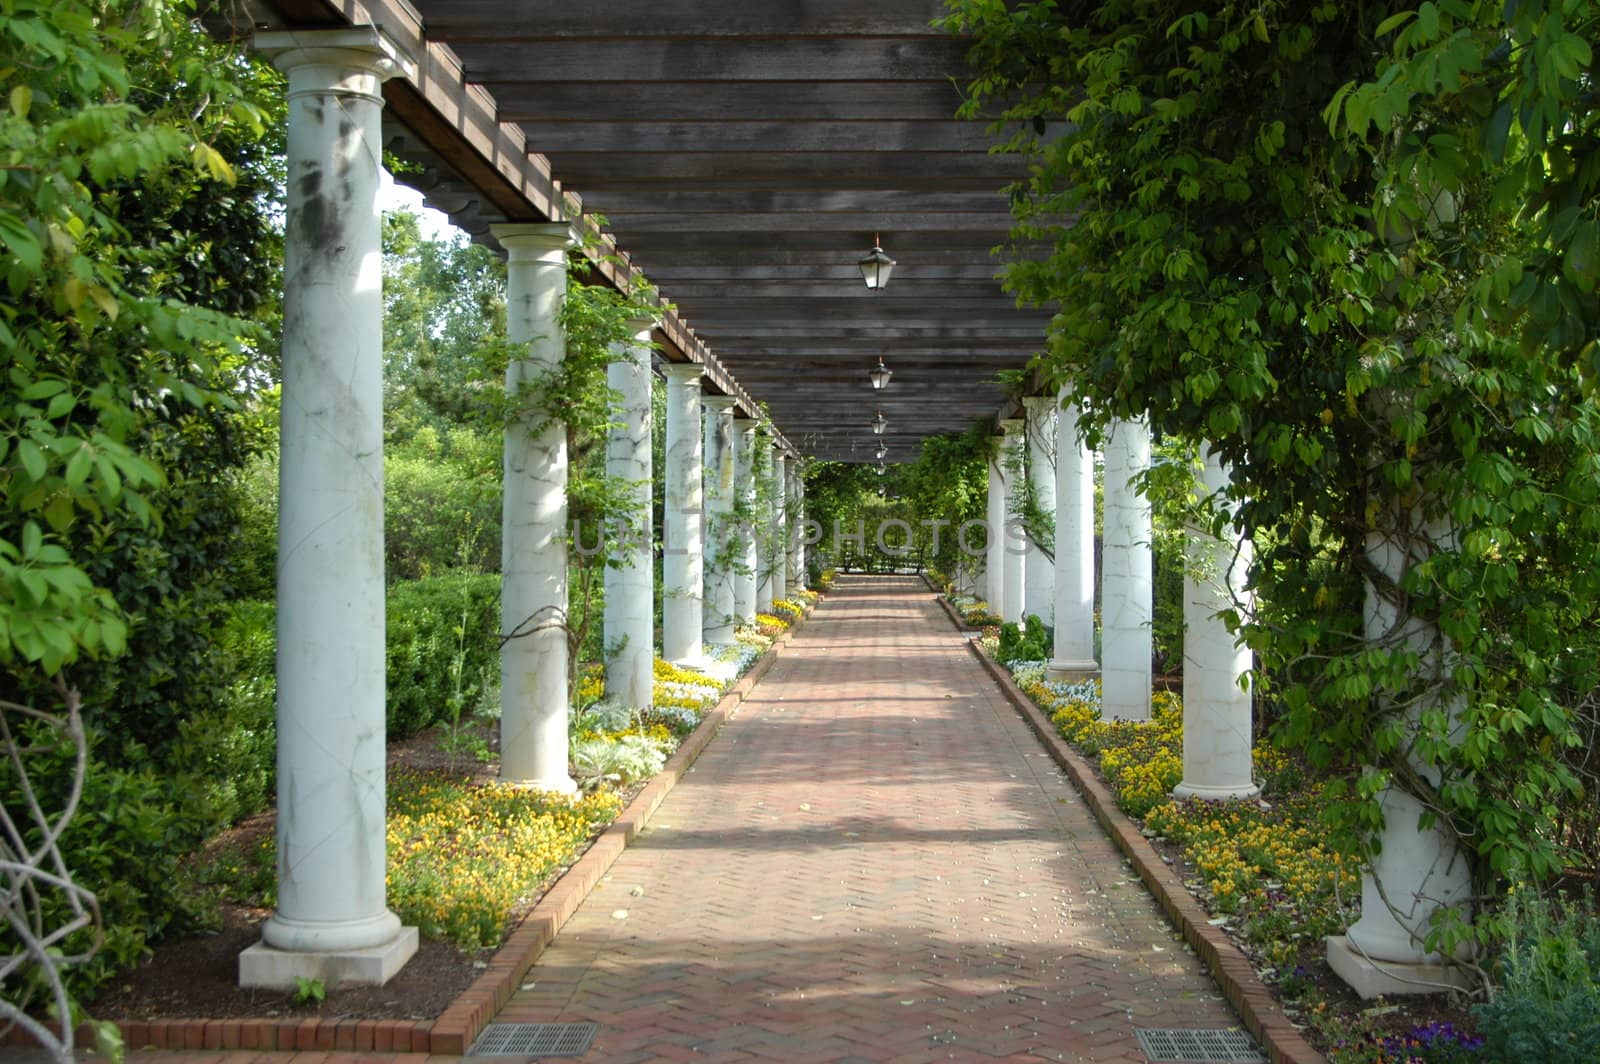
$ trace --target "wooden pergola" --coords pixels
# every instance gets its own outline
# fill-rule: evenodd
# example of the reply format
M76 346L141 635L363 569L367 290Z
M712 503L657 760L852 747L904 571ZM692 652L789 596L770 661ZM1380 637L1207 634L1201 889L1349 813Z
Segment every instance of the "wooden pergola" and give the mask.
M621 257L605 271L619 284L638 271L673 307L656 334L671 359L704 362L709 389L734 396L747 414L761 406L796 453L830 460L871 461L881 440L891 461L911 458L920 439L996 413L1006 401L995 374L1023 366L1042 344L1047 313L1018 309L994 278L1010 218L1002 187L1022 172L1016 157L990 155L984 124L957 120L965 45L931 26L942 0L826 0L709 5L685 0L528 3L509 0L259 0L233 31L375 25L415 59L416 73L385 83L385 147L422 170L402 177L477 239L492 244L490 224L604 218L609 248ZM897 263L890 285L868 290L856 265L877 239ZM867 374L881 357L894 375L887 390L873 392ZM880 438L868 426L880 408L890 427Z

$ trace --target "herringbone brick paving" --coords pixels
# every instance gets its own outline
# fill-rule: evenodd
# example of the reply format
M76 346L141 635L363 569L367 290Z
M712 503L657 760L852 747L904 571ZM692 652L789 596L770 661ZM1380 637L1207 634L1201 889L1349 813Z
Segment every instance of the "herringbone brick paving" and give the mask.
M1196 958L1177 939L1066 780L965 648L920 581L904 577L846 577L830 596L532 970L497 1022L597 1022L601 1029L586 1060L871 1062L998 1059L1143 1063L1132 1027L1225 1027L1238 1023Z

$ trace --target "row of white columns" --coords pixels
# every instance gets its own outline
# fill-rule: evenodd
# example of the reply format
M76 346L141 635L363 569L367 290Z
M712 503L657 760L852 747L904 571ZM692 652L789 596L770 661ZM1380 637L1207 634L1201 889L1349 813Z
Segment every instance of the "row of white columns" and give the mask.
M1100 678L1103 716L1118 720L1145 720L1151 716L1153 589L1151 505L1139 485L1151 462L1150 434L1142 422L1120 421L1112 425L1104 449L1104 527L1101 560L1101 651L1096 660L1094 605L1094 457L1079 439L1078 414L1064 393L1060 396L1024 399L1025 419L1002 420L1000 454L990 462L989 523L998 533L990 538L986 591L992 608L1006 621L1020 623L1033 614L1055 627L1049 671L1054 679ZM1259 793L1252 777L1251 701L1247 676L1252 660L1217 616L1241 594L1250 556L1247 543L1218 540L1208 530L1188 529L1184 590L1184 774L1177 795L1232 800ZM1199 489L1219 497L1227 482L1225 469L1207 447ZM1036 511L1054 516L1053 531L1021 520L1024 477Z
M292 988L300 977L340 983L384 984L416 950L418 934L387 909L385 882L385 589L383 559L382 285L379 205L381 83L404 66L398 49L372 28L260 34L257 43L289 78L278 587L278 906L263 928L263 940L240 955L240 985ZM668 365L663 564L663 656L677 663L700 663L705 643L732 642L735 624L753 620L757 608L803 587L803 482L778 453L770 464L778 503L762 530L734 527L755 491L755 421L735 419L733 398L701 395L700 366ZM508 422L505 434L502 577L501 778L532 788L574 792L568 769L567 462L565 425L531 413ZM626 481L631 511L615 566L606 571L607 691L637 708L649 706L654 685L650 322L641 320L607 372L622 408L607 446L607 473ZM566 225L507 224L492 230L507 253L508 394L512 396L559 367L565 353L558 315L565 293L571 233Z

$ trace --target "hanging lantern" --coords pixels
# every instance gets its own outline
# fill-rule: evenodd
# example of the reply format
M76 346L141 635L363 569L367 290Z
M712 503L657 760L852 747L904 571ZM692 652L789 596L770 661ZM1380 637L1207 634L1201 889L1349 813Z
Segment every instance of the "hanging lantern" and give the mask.
M880 355L877 366L869 371L869 377L873 390L884 390L893 373L885 366L882 355Z
M871 423L871 427L874 434L881 435L885 433L887 426L887 421L880 409Z
M869 290L880 290L887 286L893 267L897 264L883 250L875 234L873 247L869 253L858 262L866 285Z

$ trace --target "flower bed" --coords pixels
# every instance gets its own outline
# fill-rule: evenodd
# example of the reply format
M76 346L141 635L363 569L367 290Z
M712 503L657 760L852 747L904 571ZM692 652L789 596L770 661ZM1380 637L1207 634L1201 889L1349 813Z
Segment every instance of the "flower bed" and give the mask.
M1101 720L1099 681L1065 683L1049 680L1043 661L1002 662L1066 741L1095 762L1123 811L1142 823L1144 835L1173 847L1186 873L1185 884L1258 962L1266 979L1277 984L1286 1012L1315 1031L1333 1064L1409 1064L1413 1061L1476 1060L1474 1038L1446 1024L1428 1023L1399 1035L1391 1029L1396 1006L1380 1003L1334 1009L1301 964L1320 952L1325 937L1341 933L1359 914L1360 863L1356 853L1333 846L1320 825L1330 798L1324 786L1292 760L1263 741L1253 751L1255 778L1262 787L1261 800L1221 803L1169 797L1182 777L1182 707L1179 695L1159 690L1152 695L1152 719L1146 722ZM991 633L980 642L995 657L1000 640Z

